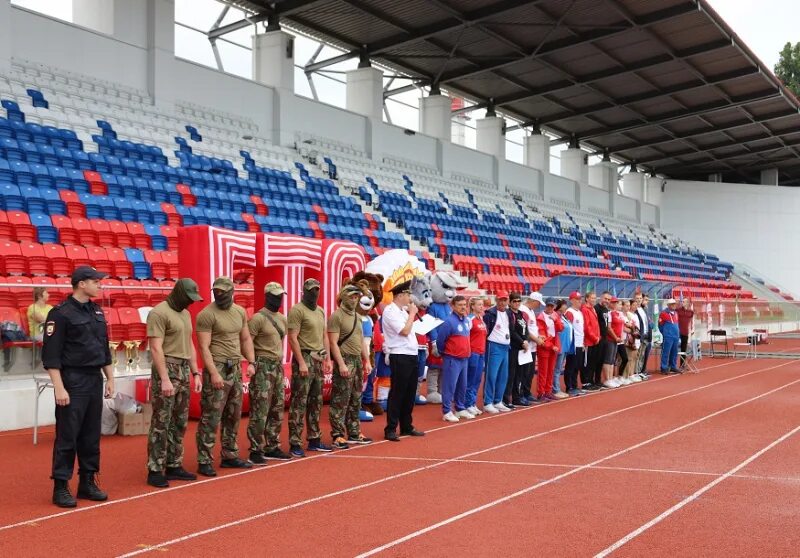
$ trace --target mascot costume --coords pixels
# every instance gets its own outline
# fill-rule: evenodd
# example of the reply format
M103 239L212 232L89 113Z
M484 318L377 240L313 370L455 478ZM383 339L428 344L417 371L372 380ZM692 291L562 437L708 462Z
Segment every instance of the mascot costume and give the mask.
M411 300L419 309L417 316L417 320L421 320L433 302L431 295L430 282L431 274L427 272L424 276L413 279L411 286ZM419 405L423 405L427 403L427 399L420 392L420 387L425 377L428 354L428 349L430 341L429 334L417 334L418 347L418 380L417 393L415 402Z
M377 317L377 309L383 298L382 284L384 280L383 275L361 271L355 274L348 282L358 284L362 291L362 295L356 308L357 313L361 316L364 342L368 344L372 370L364 383L362 394L362 408L359 416L361 421L372 421L374 416L383 414L383 410L379 404L375 402L374 389L376 374L376 360L381 360L375 358L374 328Z
M414 279L422 277L426 272L425 265L415 256L409 254L407 250L396 249L385 252L368 263L366 269L367 275L371 274L385 278L380 289L379 287L380 296L376 296L376 307L381 311L382 307L392 302L391 289L403 282L412 281L412 292L415 287ZM377 403L384 411L386 408L391 382L389 366L383 353L383 337L381 329L381 321L379 317L374 325L373 336L373 342L375 357L375 382L377 389ZM378 307L377 301L382 301L382 306ZM364 394L368 398L369 394ZM363 404L365 399L361 399Z
M457 290L465 287L459 283L458 277L455 273L447 271L438 271L433 274L430 281L430 289L433 302L426 312L443 322L453 312L450 303L456 294ZM441 403L441 395L439 391L439 378L442 370L443 362L437 347L437 329L433 329L428 335L430 342L431 352L428 358L427 389L427 401L436 404Z

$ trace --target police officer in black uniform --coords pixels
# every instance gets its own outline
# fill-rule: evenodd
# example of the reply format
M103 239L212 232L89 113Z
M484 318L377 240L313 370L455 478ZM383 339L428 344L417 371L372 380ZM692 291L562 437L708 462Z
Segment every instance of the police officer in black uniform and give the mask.
M105 317L102 308L90 300L100 292L100 280L106 276L88 265L75 268L71 279L73 294L49 312L45 324L43 340L42 361L51 378L54 387L56 403L56 434L53 452L52 477L54 481L53 504L70 509L78 504L69 491L68 481L72 478L76 453L79 466L78 498L104 502L108 496L96 485L95 476L99 470L101 423L103 397L111 397L114 392L114 378ZM106 376L105 392L101 370Z

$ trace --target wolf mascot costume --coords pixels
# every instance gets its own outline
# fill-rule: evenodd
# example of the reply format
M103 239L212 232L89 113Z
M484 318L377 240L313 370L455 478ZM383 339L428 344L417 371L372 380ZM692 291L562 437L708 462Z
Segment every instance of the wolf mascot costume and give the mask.
M427 312L443 322L453 312L450 303L456 294L457 289L464 288L459 283L458 278L453 272L439 271L433 274L430 281L430 289L433 302ZM431 352L428 358L427 391L427 401L436 404L441 403L441 395L439 391L439 377L441 373L443 362L437 347L437 329L433 329L428 335L430 342Z
M426 314L427 310L433 302L430 286L431 274L426 272L423 277L418 277L412 280L411 289L411 300L419 309L417 316L418 321ZM423 335L417 334L417 339L419 346L418 353L419 365L416 404L426 404L427 400L423 395L419 393L419 389L425 377L425 372L428 355L428 348L430 339L428 334Z

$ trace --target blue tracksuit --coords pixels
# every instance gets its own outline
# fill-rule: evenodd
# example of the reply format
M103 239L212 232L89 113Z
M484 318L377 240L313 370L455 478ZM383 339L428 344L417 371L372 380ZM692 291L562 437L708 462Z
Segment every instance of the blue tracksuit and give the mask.
M467 373L468 360L471 353L470 338L470 328L471 322L467 316L461 317L455 313L451 313L437 329L437 348L443 356L443 376L441 381L442 397L442 413L446 414L452 411L452 405L455 399L456 412L466 409L465 401L466 395Z
M661 363L661 371L672 369L677 369L677 354L680 340L677 311L666 309L659 315L659 326L663 337Z

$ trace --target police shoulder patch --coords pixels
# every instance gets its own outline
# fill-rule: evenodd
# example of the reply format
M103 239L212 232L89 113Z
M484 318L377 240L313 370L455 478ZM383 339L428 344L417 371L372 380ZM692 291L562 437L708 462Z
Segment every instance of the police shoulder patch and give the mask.
M47 336L51 336L54 334L56 325L54 321L50 321L46 322L45 332Z

